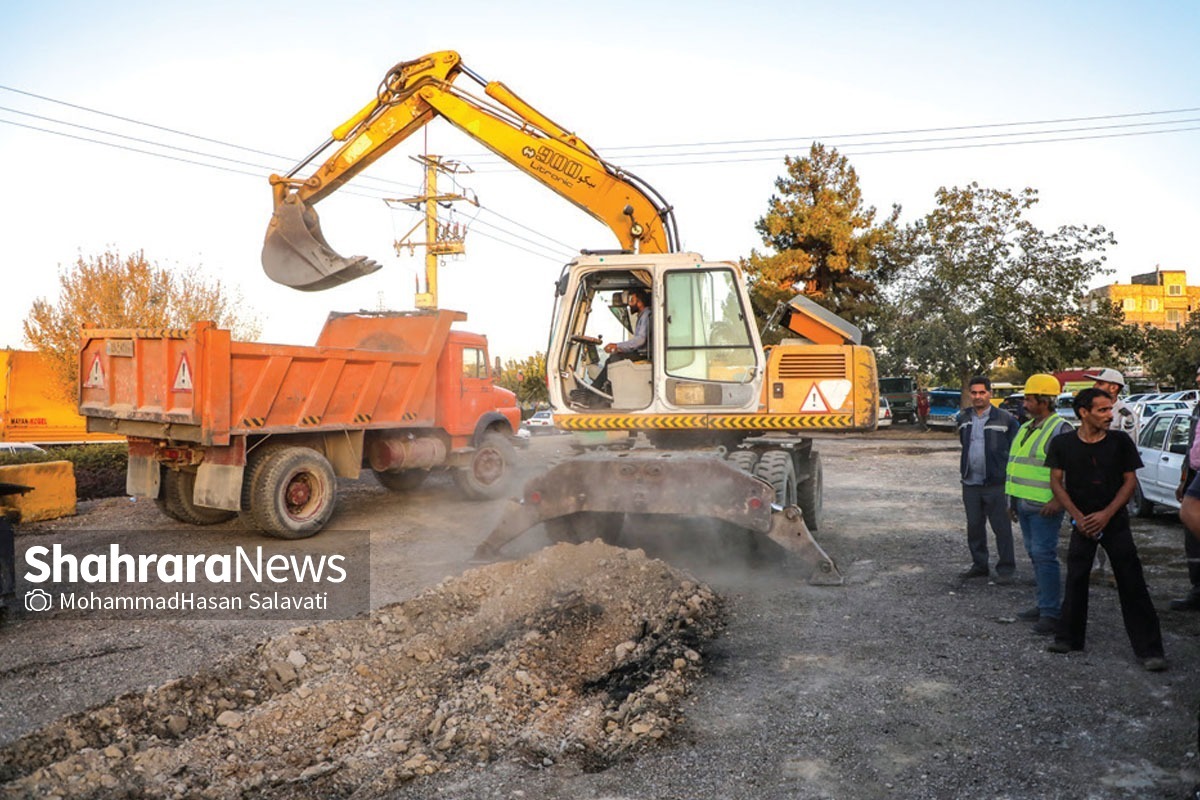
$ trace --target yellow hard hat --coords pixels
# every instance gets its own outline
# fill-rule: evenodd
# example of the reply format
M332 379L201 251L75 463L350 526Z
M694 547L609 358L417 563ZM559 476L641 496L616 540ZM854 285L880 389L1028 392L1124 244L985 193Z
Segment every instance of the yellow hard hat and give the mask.
M1056 396L1061 393L1061 385L1058 379L1049 374L1039 373L1030 376L1025 383L1024 390L1025 395L1039 395Z

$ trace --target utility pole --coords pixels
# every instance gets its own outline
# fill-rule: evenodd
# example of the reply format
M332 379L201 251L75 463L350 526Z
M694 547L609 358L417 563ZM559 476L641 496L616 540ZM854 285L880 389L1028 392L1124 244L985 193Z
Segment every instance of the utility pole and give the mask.
M478 206L478 199L459 194L438 194L437 185L439 172L450 175L472 171L460 162L442 159L435 155L421 155L412 158L425 166L425 186L423 196L395 200L424 213L424 241L414 241L409 238L422 225L420 221L394 244L397 252L406 247L411 253L418 247L425 247L425 292L418 291L415 296L415 306L419 309L437 309L437 276L438 260L441 256L465 253L465 228L456 223L441 223L438 217L439 204L448 206L455 201L466 201Z

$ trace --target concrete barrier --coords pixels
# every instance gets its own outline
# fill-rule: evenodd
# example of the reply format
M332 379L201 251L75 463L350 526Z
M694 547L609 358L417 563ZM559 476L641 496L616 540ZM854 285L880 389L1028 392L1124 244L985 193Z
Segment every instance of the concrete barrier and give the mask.
M0 466L0 482L31 486L33 490L22 495L9 495L0 497L0 513L14 511L19 522L32 522L74 515L76 510L76 485L72 462L67 461L48 462Z

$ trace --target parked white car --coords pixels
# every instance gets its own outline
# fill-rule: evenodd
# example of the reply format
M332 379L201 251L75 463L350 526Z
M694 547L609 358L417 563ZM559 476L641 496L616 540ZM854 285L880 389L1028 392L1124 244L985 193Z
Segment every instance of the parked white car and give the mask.
M555 433L553 412L550 410L542 410L536 412L528 419L524 421L523 426L527 428L532 433Z
M45 452L43 448L30 443L16 442L0 442L0 454L12 454L36 452Z
M893 415L888 398L880 396L879 401L879 407L877 419L877 427L887 427L892 425L893 421Z
M1150 515L1157 505L1167 509L1178 510L1180 505L1175 496L1175 491L1179 483L1183 461L1186 457L1189 432L1190 416L1188 410L1172 410L1155 415L1144 423L1137 442L1139 454L1144 466L1137 471L1137 485L1128 506L1130 515L1144 517Z

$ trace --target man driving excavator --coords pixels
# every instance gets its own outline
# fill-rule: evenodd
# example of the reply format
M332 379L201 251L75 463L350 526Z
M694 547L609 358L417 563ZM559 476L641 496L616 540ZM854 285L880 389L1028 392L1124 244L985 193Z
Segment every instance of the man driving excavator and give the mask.
M592 383L595 387L611 397L612 389L608 377L609 365L626 360L643 360L649 358L651 321L652 314L649 303L649 291L642 288L633 288L626 293L629 311L638 314L633 334L630 339L617 343L610 343L604 346L604 351L610 355Z

